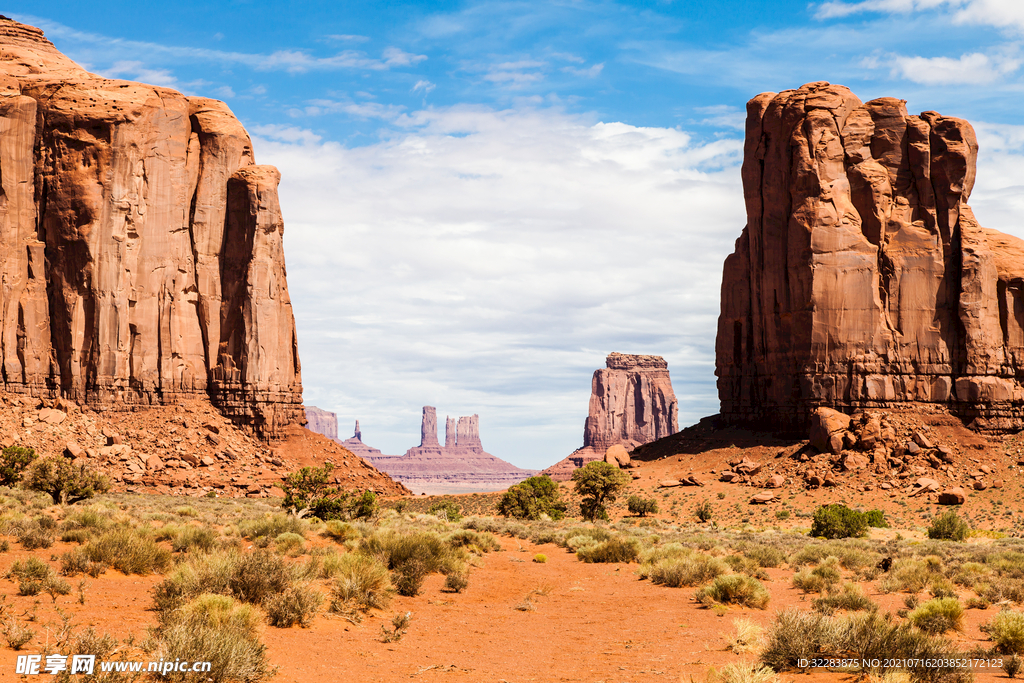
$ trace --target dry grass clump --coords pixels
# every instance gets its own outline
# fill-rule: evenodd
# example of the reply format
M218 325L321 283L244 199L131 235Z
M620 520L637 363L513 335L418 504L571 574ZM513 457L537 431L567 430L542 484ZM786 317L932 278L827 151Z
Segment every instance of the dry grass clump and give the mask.
M283 532L274 539L277 551L279 553L293 556L302 554L305 549L305 543L304 539L301 535L291 532Z
M416 531L409 533L401 533L393 531L376 532L363 539L357 549L357 553L370 556L394 572L394 585L399 594L406 596L414 596L418 594L424 579L430 573L439 572L445 575L464 572L467 558L466 550L447 544L437 533Z
M757 579L744 575L732 574L717 577L713 582L697 590L695 594L695 600L706 606L711 606L715 604L737 604L760 609L765 609L770 599L769 593Z
M1024 612L1007 610L999 613L994 618L984 625L982 630L987 633L994 644L996 650L1002 653L1018 655L1024 654Z
M308 627L323 603L323 595L317 590L304 583L297 583L290 586L282 593L270 596L264 601L263 605L271 625L281 628L288 628L296 624L304 628Z
M320 532L323 536L340 543L357 540L361 535L359 529L353 524L339 520L330 520L326 522L324 529Z
M806 593L814 592L821 593L838 584L842 577L839 567L839 560L834 556L830 556L812 569L804 568L792 576L792 584Z
M703 584L727 572L728 568L723 560L697 552L678 543L670 543L643 552L640 557L641 564L638 574L641 579L649 579L654 583L671 587L694 586Z
M908 620L912 625L929 634L941 634L950 630L961 631L963 627L964 608L956 598L935 598L924 603L908 614Z
M918 593L933 581L942 577L938 570L941 566L940 561L937 566L936 560L909 558L901 558L894 561L888 573L880 583L879 588L886 593L901 592Z
M277 538L280 534L288 532L297 534L304 538L308 523L297 517L283 513L266 514L262 518L239 521L238 526L240 535L248 539L254 540L260 537L271 539Z
M709 682L718 683L776 683L779 679L778 675L771 669L755 663L743 662L729 663L720 669L711 668L708 678Z
M256 682L271 677L274 672L267 661L265 645L261 642L259 626L260 616L250 605L240 604L229 596L206 594L197 597L177 609L163 613L158 633L161 643L158 655L165 660L207 661L211 663L210 671L203 674L203 678L217 683L228 681ZM174 681L194 678L195 674L170 672L165 678Z
M785 562L786 557L782 550L773 546L756 544L749 546L742 551L744 555L755 562L762 568L774 568L778 567Z
M479 555L489 552L500 550L500 545L494 535L488 532L480 532L470 529L460 529L445 535L444 540L452 546L464 548L470 552Z
M26 550L30 550L50 548L54 542L54 536L57 526L56 520L49 516L44 514L30 520L24 520L18 524L15 531L18 541Z
M790 669L800 669L800 663L817 656L827 656L840 650L845 629L839 620L818 613L802 611L796 608L787 608L778 613L766 636L766 643L760 657L762 663L776 671L782 671Z
M812 607L815 611L827 614L831 614L839 610L854 611L875 610L879 606L867 597L859 585L852 583L845 583L841 590L832 590L827 595L819 597L813 600Z
M588 563L604 563L633 562L639 557L640 547L638 540L619 537L613 537L608 540L588 545L577 549L576 554L579 560Z
M735 631L729 642L728 648L737 654L743 654L758 647L762 640L764 633L764 629L752 621L747 619L735 619L733 623Z
M154 539L138 530L125 527L118 527L106 532L85 546L84 551L89 560L103 563L125 574L133 574L144 575L164 570L171 565L171 552L158 545Z
M371 609L382 609L388 605L394 591L387 566L373 556L356 554L344 554L340 559L332 591L332 601L330 605L330 611L353 617L357 612L367 612Z

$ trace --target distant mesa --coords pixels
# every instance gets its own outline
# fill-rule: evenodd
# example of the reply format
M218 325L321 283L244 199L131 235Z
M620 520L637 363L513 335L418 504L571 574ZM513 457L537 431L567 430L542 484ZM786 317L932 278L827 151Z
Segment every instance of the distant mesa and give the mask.
M439 443L436 409L425 405L422 416L420 445L410 449L402 456L385 454L363 443L358 420L353 437L342 441L337 440L337 419L335 414L312 407L306 407L308 429L326 435L332 430L336 441L383 472L417 492L435 493L468 491L502 490L536 474L536 470L521 469L484 451L479 433L479 415L446 419L444 447Z
M613 353L606 357L606 368L595 371L592 382L592 392L584 432L584 445L562 461L542 471L557 481L568 481L575 469L595 460L603 460L610 447L620 445L629 450L676 433L678 429L678 403L672 388L667 362L660 356Z
M793 90L759 95L747 103L746 138L742 176L748 221L724 267L716 359L721 412L726 424L752 423L803 431L818 406L849 412L866 408L896 408L925 403L946 407L975 429L992 432L1021 430L1024 421L1024 241L980 226L967 202L975 181L978 142L969 122L931 112L909 115L904 99L882 98L863 103L844 86L817 81Z

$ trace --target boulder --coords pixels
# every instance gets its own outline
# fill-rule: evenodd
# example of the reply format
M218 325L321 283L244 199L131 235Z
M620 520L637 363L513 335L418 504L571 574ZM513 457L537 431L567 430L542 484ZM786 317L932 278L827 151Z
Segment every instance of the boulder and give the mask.
M948 446L944 445L937 446L938 455L941 460L946 463L954 463L954 457L952 449Z
M739 479L739 475L737 473L729 471L725 471L719 476L719 480L723 482L730 483L737 481Z
M914 487L910 495L914 496L929 492L937 492L940 488L939 482L934 479L925 477L920 477L913 484Z
M750 500L750 504L766 504L775 500L776 500L776 494L769 492L762 492L754 495Z
M604 456L604 461L617 467L625 467L630 465L630 458L629 453L625 447L620 444L614 444L607 449Z
M73 459L81 457L85 454L84 450L76 441L68 441L65 446L65 456Z
M821 452L825 452L837 454L843 449L843 437L850 425L851 417L841 412L827 407L818 407L811 416L810 431L809 435L810 443Z
M658 486L664 488L677 487L682 485L680 481L676 480L660 480Z
M738 473L745 475L753 475L758 473L761 469L761 464L744 458L741 462L735 465L733 469Z
M782 475L776 474L767 479L764 485L765 488L781 488L785 483L785 479Z
M703 483L698 480L694 475L690 475L681 479L680 482L683 486L703 486Z
M869 459L863 455L854 453L850 453L842 457L841 463L844 470L849 471L862 469L868 466L870 463Z
M986 489L987 485L983 481L977 480L972 483L972 488L977 491L982 491Z
M52 425L58 425L65 421L67 414L61 411L49 408L44 408L38 412L38 420L41 422Z
M965 502L966 494L962 488L958 487L954 487L943 491L939 495L937 501L939 505L961 505Z
M864 451L872 451L882 443L882 433L881 422L878 416L872 415L865 422L858 431L858 447Z
M916 444L925 449L929 449L933 448L931 440L922 432L918 431L913 435L913 439Z

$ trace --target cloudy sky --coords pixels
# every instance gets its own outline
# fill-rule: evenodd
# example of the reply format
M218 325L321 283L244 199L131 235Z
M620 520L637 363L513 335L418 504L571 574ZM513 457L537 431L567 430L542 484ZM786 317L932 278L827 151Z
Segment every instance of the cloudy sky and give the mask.
M744 103L752 96L820 80L846 84L864 100L882 96L904 97L911 112L934 110L973 121L980 138L979 180L971 203L983 225L1024 236L1024 4L1018 0L704 1L292 2L181 0L167 3L8 1L1 13L42 28L59 49L98 74L154 83L225 100L254 136L257 161L280 167L289 282L297 320L306 403L337 412L344 437L359 418L366 442L391 454L418 444L420 406L435 405L441 417L478 413L486 450L520 466L542 468L580 446L592 375L610 351L660 354L669 361L683 427L717 411L713 350L722 264L744 224L739 172Z

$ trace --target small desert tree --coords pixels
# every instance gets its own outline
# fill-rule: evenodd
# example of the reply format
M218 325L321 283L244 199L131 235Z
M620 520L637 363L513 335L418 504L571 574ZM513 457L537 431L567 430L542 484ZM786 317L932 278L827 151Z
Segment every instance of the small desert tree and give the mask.
M652 498L651 499L643 498L637 495L631 495L627 500L627 507L630 513L636 515L643 517L649 514L656 514L660 511L656 500Z
M498 503L498 511L502 516L534 520L540 519L542 515L546 515L555 520L560 519L564 516L567 506L560 498L557 484L548 475L539 475L528 479L509 488Z
M35 460L26 471L23 483L26 488L47 493L52 497L54 504L71 504L94 496L109 489L109 481L105 476L83 464L76 465L62 457L53 456Z
M321 467L305 467L286 476L282 486L285 496L282 506L300 517L310 515L323 520L337 519L344 516L349 507L348 495L330 481L334 467L333 463L326 463Z
M0 457L0 485L7 486L12 486L21 480L24 470L37 458L34 449L14 445L4 448Z
M613 465L602 461L594 461L574 471L572 477L575 492L583 497L581 504L581 512L584 518L591 521L598 519L607 519L608 515L604 504L614 502L618 492L628 484L630 480L629 476Z

